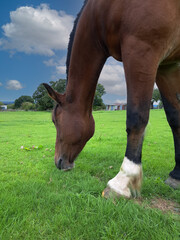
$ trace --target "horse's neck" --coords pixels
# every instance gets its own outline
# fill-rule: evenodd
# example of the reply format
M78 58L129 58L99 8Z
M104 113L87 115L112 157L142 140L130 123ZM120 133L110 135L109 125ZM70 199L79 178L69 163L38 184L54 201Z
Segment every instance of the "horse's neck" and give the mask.
M89 31L87 35L88 28L87 27L83 30L84 25L82 23L77 30L74 41L71 56L70 63L69 67L68 82L66 90L66 96L69 101L74 104L74 107L78 107L78 111L83 111L88 112L92 110L92 105L94 97L96 86L100 73L105 62L107 58L95 39L94 40L95 36L91 36Z

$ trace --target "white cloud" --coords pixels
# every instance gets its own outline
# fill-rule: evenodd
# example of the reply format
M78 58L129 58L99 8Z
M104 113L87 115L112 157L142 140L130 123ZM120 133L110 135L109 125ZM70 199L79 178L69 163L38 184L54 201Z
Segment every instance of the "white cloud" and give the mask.
M154 89L158 89L157 84L156 86L156 82L154 85Z
M123 65L112 58L109 58L107 62L104 66L99 78L99 83L101 83L105 88L107 94L114 94L120 99L124 99L118 101L122 102L126 102L126 86L124 70ZM47 61L44 61L44 64L51 67L55 67L55 71L53 76L52 77L53 79L57 79L63 77L66 73L65 58L63 58L58 61L56 61L52 58Z
M7 83L6 88L9 90L19 90L23 88L20 82L16 80L9 80Z
M99 81L105 88L107 93L110 94L115 94L120 96L126 98L126 87L124 71L123 65L119 63L111 58L106 64L105 64L100 76Z
M0 81L0 86L2 86L2 83Z
M45 65L49 67L56 66L56 61L55 63L54 59L50 59L48 60L43 62Z
M66 57L64 57L59 60L58 61L52 58L46 61L44 61L44 64L49 67L55 67L54 74L52 75L52 79L64 78L66 74Z
M21 7L10 13L11 22L4 25L2 27L5 37L0 39L0 47L4 49L12 50L22 52L29 54L38 54L50 56L54 55L54 50L59 50L66 49L69 39L69 35L72 28L74 19L73 16L68 15L64 12L50 9L47 4L42 4L36 8L25 6L27 7Z
M120 104L125 103L128 101L124 100L117 99L116 98L115 103L122 103Z
M56 71L58 75L65 74L66 72L66 66L56 66Z

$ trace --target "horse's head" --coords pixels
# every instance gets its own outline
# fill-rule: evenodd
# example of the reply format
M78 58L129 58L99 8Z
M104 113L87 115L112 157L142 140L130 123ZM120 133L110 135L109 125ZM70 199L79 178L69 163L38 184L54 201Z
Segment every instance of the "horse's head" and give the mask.
M50 97L58 103L53 111L52 119L55 125L57 133L55 148L55 163L58 168L64 170L68 170L74 167L74 161L77 156L81 151L85 145L88 140L93 136L94 130L94 121L92 115L90 116L84 115L79 113L75 107L73 103L69 103L66 99L66 94L62 95L52 89L48 84L43 84L47 90Z

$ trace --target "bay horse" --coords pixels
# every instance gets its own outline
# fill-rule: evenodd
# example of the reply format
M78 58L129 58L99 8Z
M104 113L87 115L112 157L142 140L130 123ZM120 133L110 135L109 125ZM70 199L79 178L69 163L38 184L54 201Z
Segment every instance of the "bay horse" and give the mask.
M67 85L65 94L60 94L52 89L49 85L44 84L51 98L55 100L57 104L53 112L53 119L57 132L55 151L55 163L57 168L67 170L73 168L75 159L88 141L94 135L94 120L92 114L92 106L97 82L102 69L108 57L111 56L117 60L123 62L125 73L127 89L127 145L124 159L118 174L108 182L107 187L103 192L103 196L108 197L112 195L129 197L139 195L142 181L142 172L141 155L144 132L149 118L150 105L155 81L159 88L167 118L173 134L175 150L175 166L167 181L170 186L177 188L180 186L180 0L133 0L129 1L123 0L86 0L75 22L70 38L67 57Z

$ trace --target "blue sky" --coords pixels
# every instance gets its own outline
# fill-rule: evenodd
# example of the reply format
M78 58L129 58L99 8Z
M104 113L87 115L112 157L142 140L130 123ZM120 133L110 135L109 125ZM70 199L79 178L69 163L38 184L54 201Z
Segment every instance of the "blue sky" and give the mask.
M73 22L82 5L85 0L7 0L1 0L0 17L0 97L0 101L13 101L23 95L27 95L31 96L37 88L42 82L48 82L52 80L56 81L61 78L66 78L65 69L66 71L65 65L69 35L73 26ZM107 93L104 97L104 103L110 103L121 102L126 100L126 90L124 76L124 71L122 65L110 58L105 65L100 77L99 82L103 84Z

